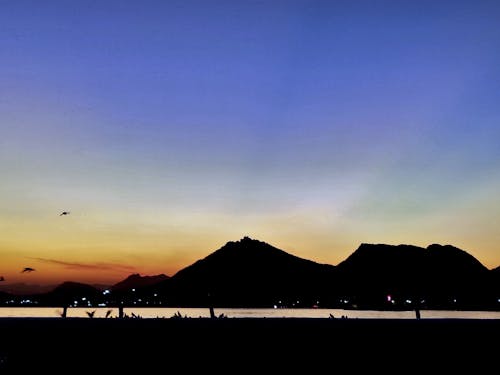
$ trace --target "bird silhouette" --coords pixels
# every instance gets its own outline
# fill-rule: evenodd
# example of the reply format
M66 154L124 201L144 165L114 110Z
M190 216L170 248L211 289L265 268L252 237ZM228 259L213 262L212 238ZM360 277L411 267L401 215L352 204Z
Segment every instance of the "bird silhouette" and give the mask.
M86 311L87 314L89 318L93 318L96 311L97 310L92 310L94 311Z
M35 271L35 269L30 267L26 267L20 272L22 273L31 272Z
M62 212L61 212L59 216L68 215L71 213L68 211L64 211Z

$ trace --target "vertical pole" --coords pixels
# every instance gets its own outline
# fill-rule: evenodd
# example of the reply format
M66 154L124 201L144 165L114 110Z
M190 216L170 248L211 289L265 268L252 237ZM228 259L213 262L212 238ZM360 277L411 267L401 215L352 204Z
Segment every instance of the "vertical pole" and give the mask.
M419 294L413 298L415 298L415 315L417 320L421 319L420 308L421 293L417 293Z
M209 292L208 295L208 299L210 315L210 318L214 319L215 318L216 318L214 311L213 305L212 303L212 299Z

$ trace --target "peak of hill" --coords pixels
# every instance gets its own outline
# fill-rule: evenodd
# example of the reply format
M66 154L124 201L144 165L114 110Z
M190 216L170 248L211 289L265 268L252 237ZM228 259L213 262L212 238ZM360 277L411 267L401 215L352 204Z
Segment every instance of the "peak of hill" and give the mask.
M413 264L422 257L424 249L413 245L398 245L372 244L362 243L352 254L338 265L338 269L347 272L367 272L392 270L395 266L404 267Z
M324 287L323 283L335 267L321 264L295 256L268 244L245 236L241 241L229 242L206 257L179 271L165 284L171 298L180 302L192 297L199 302L206 302L208 295L217 303L235 306L263 304L269 306L290 298L296 296L314 295L314 291L320 290Z
M139 273L129 275L129 276L125 279L115 284L110 288L115 291L129 290L135 288L140 288L156 284L169 278L167 275L163 274L148 276L141 276Z
M299 266L313 267L319 265L318 263L295 256L261 241L252 239L247 236L240 240L227 242L223 247L215 251L206 257L183 269L173 276L178 279L197 271L212 272L219 274L240 274L240 272L248 273L248 276L255 276L259 273L264 272L275 271L275 266L288 269Z
M62 295L67 294L84 294L82 295L97 294L101 292L98 289L88 284L70 281L66 281L54 288L51 293L54 294L58 294Z

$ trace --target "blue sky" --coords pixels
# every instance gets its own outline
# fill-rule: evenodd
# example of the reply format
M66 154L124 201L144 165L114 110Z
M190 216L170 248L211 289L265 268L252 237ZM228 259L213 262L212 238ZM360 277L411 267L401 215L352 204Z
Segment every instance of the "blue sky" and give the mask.
M494 1L52 1L0 1L0 171L4 177L0 186L0 224L6 229L0 247L13 268L26 257L54 259L62 262L136 264L140 272L150 273L166 269L169 274L226 243L248 234L305 258L336 265L362 242L428 244L433 242L451 243L468 251L489 267L500 265L499 233L492 223L499 219L500 140L500 5ZM64 224L51 218L61 210L73 211Z

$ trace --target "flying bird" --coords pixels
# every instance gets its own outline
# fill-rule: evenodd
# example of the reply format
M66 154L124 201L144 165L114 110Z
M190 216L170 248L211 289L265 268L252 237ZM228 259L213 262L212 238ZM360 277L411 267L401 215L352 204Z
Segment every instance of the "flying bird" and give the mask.
M62 212L61 212L59 216L68 215L71 213L68 211L64 211Z
M30 267L26 267L20 272L22 273L31 272L35 271L35 269Z

